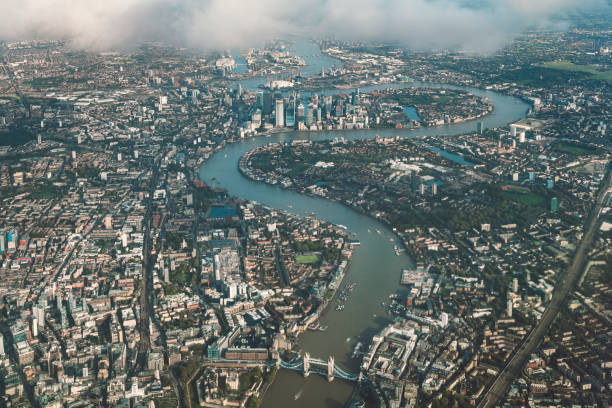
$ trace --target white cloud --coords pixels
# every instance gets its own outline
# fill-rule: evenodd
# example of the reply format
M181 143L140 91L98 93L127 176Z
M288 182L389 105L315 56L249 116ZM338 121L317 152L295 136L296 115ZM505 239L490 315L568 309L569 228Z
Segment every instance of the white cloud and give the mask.
M100 50L130 47L147 40L168 42L176 45L196 47L207 50L256 45L261 42L293 33L300 33L315 36L328 36L352 40L373 40L392 41L414 48L453 48L477 52L490 52L506 44L518 33L532 26L547 26L553 17L563 17L568 11L603 5L604 0L294 0L39 0L0 0L0 39L36 38L58 38L68 40L74 47Z

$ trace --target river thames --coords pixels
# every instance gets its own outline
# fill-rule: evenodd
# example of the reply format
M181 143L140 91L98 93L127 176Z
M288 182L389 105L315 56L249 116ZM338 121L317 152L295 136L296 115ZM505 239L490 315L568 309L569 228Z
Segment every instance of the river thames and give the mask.
M394 244L399 244L391 230L373 218L356 212L341 204L252 181L242 176L238 169L238 162L244 153L256 147L275 142L284 142L298 139L325 140L342 137L348 140L396 136L405 137L453 135L476 131L476 120L452 125L411 130L384 129L370 130L306 132L286 132L252 138L228 145L201 165L199 172L200 178L209 184L226 189L232 195L300 215L311 214L316 218L343 225L362 243L354 251L350 267L343 283L357 283L342 312L329 307L320 320L321 325L329 327L326 331L308 331L300 335L299 346L313 357L326 360L330 356L334 357L337 365L348 371L357 373L360 360L351 358L352 350L358 341L368 346L372 336L391 321L382 304L388 300L388 296L400 290L399 282L402 269L412 266L411 258L403 254L396 256L393 250ZM343 407L350 396L354 384L338 380L328 383L326 378L314 374L305 379L300 374L286 370L280 370L275 381L265 394L263 407ZM433 84L407 82L360 88L364 93L374 89L415 86L463 89L493 101L495 110L483 119L487 127L500 127L524 117L529 106L516 98L485 90ZM300 40L293 51L303 57L309 66L302 72L312 75L334 64L340 66L340 62L323 55L316 44ZM245 89L255 90L264 78L257 78L240 82Z

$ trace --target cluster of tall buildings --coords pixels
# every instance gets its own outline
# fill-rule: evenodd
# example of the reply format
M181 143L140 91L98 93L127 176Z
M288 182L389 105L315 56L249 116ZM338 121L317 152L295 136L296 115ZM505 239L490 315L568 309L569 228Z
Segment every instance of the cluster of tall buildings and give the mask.
M0 254L5 253L11 253L16 251L19 245L19 230L15 229L6 230L0 229Z
M358 91L347 97L336 97L313 94L308 98L301 99L296 93L285 97L281 92L257 91L256 96L256 102L251 112L251 123L256 127L261 126L265 117L277 128L287 128L308 129L312 126L331 118L342 118L348 115L356 113L354 109L360 105L360 96ZM242 90L238 89L237 94Z

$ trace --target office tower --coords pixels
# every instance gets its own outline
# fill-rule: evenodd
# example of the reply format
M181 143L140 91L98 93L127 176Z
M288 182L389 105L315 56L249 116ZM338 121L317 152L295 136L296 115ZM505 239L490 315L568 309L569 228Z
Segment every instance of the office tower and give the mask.
M7 235L7 251L9 252L13 252L15 251L17 247L18 237L18 230L15 229L10 231Z
M518 292L518 280L517 278L513 278L513 292L516 293Z
M0 230L0 254L4 253L6 250L6 240L5 231L1 229Z
M277 99L275 103L275 112L276 128L280 128L284 127L284 103L282 99Z
M34 316L36 317L39 328L39 329L43 329L44 327L46 316L45 307L43 304L39 303L35 307L33 311Z
M296 117L299 118L303 118L305 115L305 107L303 103L300 103L297 107L296 113Z
M272 94L268 92L264 92L263 97L262 110L264 115L268 115L272 113L273 102L273 98Z
M479 134L483 134L485 129L484 122L479 122L477 126L477 131Z
M552 212L556 212L558 209L558 201L557 197L553 197L551 200L550 205L550 211Z
M524 143L526 140L526 134L523 130L521 133L520 131L519 138L519 143Z
M432 185L432 195L437 195L437 183L434 182Z
M42 136L43 135L39 134L37 136L37 143L39 146L42 142Z
M530 182L534 182L535 180L535 172L530 172L528 173L529 175L529 180Z
M240 84L237 85L236 94L236 98L239 99L242 95L242 85Z
M550 179L548 180L547 181L547 189L553 189L554 187L554 180Z
M441 322L441 327L445 328L448 324L448 315L446 312L442 312L441 315L440 324Z
M264 102L264 92L262 91L257 91L256 94L256 104L258 108L263 110Z
M420 194L423 195L425 194L425 184L421 184L420 187Z
M507 317L512 317L513 311L513 303L511 298L507 299L507 306L506 311Z
M313 124L314 120L313 112L314 108L313 106L309 106L309 107L306 114L306 119L305 121L307 126L311 126Z

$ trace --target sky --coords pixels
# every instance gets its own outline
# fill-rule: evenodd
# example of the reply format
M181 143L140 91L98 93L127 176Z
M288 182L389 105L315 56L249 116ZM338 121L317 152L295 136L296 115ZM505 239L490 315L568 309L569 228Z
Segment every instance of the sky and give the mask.
M491 53L507 44L520 33L528 29L566 28L567 17L576 11L602 7L608 0L0 0L0 39L63 39L73 48L97 51L130 49L145 41L160 41L176 46L200 49L206 51L221 51L232 48L254 47L266 41L296 34L318 38L335 38L343 40L391 42L417 50L450 49L474 53Z

